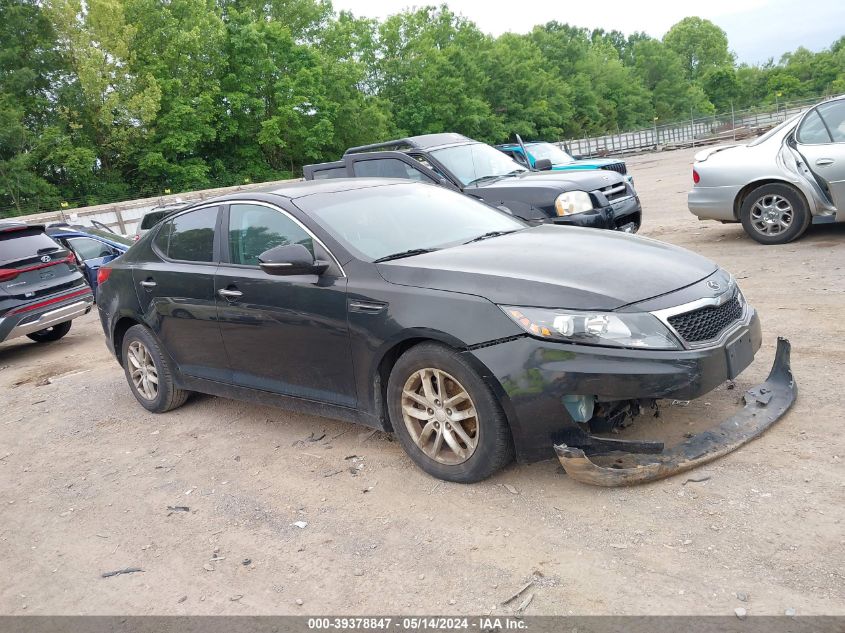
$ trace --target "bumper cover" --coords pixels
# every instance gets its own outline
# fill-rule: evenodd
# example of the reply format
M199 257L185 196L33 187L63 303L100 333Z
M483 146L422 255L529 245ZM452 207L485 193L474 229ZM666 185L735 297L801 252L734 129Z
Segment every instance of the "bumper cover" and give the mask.
M741 185L735 185L715 187L708 187L698 185L688 192L687 199L689 211L703 221L708 219L726 222L738 222L734 212L734 203L742 187Z
M94 300L90 289L86 285L84 289L68 293L69 297L59 296L49 300L50 304L39 309L10 314L0 319L0 342L27 335L71 320L84 315L91 310Z
M482 374L491 376L490 386L498 393L510 423L518 461L525 463L554 457L553 444L584 447L590 436L572 419L563 402L565 396L576 394L596 396L599 402L652 399L693 400L711 391L719 385L739 374L752 360L743 353L744 362L732 365L729 352L734 342L746 339L755 355L763 340L757 311L751 310L748 323L735 330L722 345L703 349L682 350L675 352L606 348L548 342L525 336L464 352Z
M637 196L631 196L609 204L603 207L569 216L557 216L549 218L546 223L623 231L632 233L636 233L639 229L641 224L641 205Z
M626 454L625 461L631 466L619 468L601 466L590 460L584 450L563 444L555 445L554 449L566 473L578 482L608 487L631 485L656 480L686 471L716 459L738 448L761 434L778 420L793 404L797 396L797 388L790 366L790 343L785 339L779 337L775 359L767 381L747 391L744 397L745 407L720 425L696 435L674 447L657 454Z

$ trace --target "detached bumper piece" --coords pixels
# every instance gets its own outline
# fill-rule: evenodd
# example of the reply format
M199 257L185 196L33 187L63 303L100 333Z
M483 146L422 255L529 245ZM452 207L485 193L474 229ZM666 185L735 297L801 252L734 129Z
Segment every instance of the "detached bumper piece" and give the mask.
M625 454L625 462L635 464L631 467L616 468L598 465L591 461L582 449L568 446L564 444L553 446L567 475L578 482L607 487L627 486L662 479L707 463L735 450L761 434L776 422L793 404L797 396L797 388L790 366L790 342L783 338L779 338L774 362L767 380L744 393L745 407L718 426L698 434L672 448L655 454ZM643 450L632 447L638 453Z

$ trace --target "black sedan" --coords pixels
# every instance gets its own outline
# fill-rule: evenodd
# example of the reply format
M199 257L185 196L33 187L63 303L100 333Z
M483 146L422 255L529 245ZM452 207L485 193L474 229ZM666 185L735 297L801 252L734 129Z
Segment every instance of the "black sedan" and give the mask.
M660 398L694 399L740 373L752 360L761 343L760 323L730 275L708 260L680 248L620 233L550 225L532 226L470 198L436 186L392 180L356 179L294 184L262 193L243 193L206 201L170 216L119 259L99 269L99 309L108 344L124 368L132 393L148 411L165 412L183 404L192 391L273 404L395 432L411 458L429 474L452 481L473 482L491 475L516 456L521 462L552 457L554 445L591 454L616 450L661 452L662 446L603 438ZM769 391L777 405L790 395L777 385Z

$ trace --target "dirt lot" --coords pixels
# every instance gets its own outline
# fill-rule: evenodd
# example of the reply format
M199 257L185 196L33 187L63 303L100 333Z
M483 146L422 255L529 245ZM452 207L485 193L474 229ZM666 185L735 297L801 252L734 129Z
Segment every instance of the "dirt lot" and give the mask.
M745 236L739 226L697 222L685 209L692 151L680 151L629 159L646 212L643 234L694 249L734 272L765 327L763 349L732 392L722 388L687 407L671 406L636 432L648 436L716 424L735 407L744 389L764 379L772 360L776 335L786 335L793 342L793 368L801 391L796 407L762 438L695 473L629 489L598 489L569 481L554 461L510 467L487 482L469 486L437 482L415 468L391 438L353 425L200 395L176 412L158 416L146 413L133 399L119 367L107 352L96 315L78 320L65 340L43 347L22 339L0 345L0 614L512 613L516 606L500 604L533 576L528 614L730 614L741 605L751 614L845 614L845 445L843 439L845 340L845 226L814 228L802 241L783 247L760 247ZM144 572L101 578L102 572L138 566ZM703 475L710 480L685 483L688 478Z

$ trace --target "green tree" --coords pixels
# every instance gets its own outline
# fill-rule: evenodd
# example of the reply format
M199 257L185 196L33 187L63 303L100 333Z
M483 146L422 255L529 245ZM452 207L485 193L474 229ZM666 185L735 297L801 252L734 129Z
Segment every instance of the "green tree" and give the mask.
M723 67L712 68L706 71L702 76L700 84L717 111L725 111L729 110L734 100L739 94L740 88L735 69L731 66L721 66Z
M634 44L632 53L634 61L635 72L643 83L650 96L654 112L660 122L668 122L689 117L691 112L706 113L712 111L713 107L698 86L685 80L683 62L678 55L659 40L651 39L642 39Z
M50 0L46 6L58 35L58 49L67 60L73 74L73 82L60 93L58 113L61 124L74 131L74 145L85 144L94 152L95 162L91 166L98 176L77 193L96 196L97 181L107 184L109 189L123 190L126 176L137 167L131 160L136 146L144 143L159 110L161 95L160 87L151 73L138 74L131 71L135 56L130 44L136 29L126 22L123 3L118 0L56 0Z
M60 192L47 176L51 171L47 158L50 148L43 132L53 124L51 92L65 62L57 52L55 33L40 4L34 0L0 0L0 208L11 208L15 214L36 210L56 203Z
M571 104L571 89L558 75L545 69L545 61L539 48L525 35L505 34L498 38L483 61L484 70L489 80L486 86L485 96L495 114L500 117L507 137L519 134L526 138L556 139L561 137L566 130L570 129L573 112Z
M671 27L662 40L666 46L680 56L683 62L686 76L688 80L695 80L699 78L710 69L733 64L733 58L728 49L728 41L725 32L716 25L708 20L697 17L687 17Z
M421 134L448 131L454 131L483 140L499 140L504 134L501 117L494 114L484 95L488 81L479 61L490 52L491 40L480 32L474 24L451 12L445 5L439 8L428 7L391 16L379 28L378 90L380 95L389 103L396 127L403 134Z

